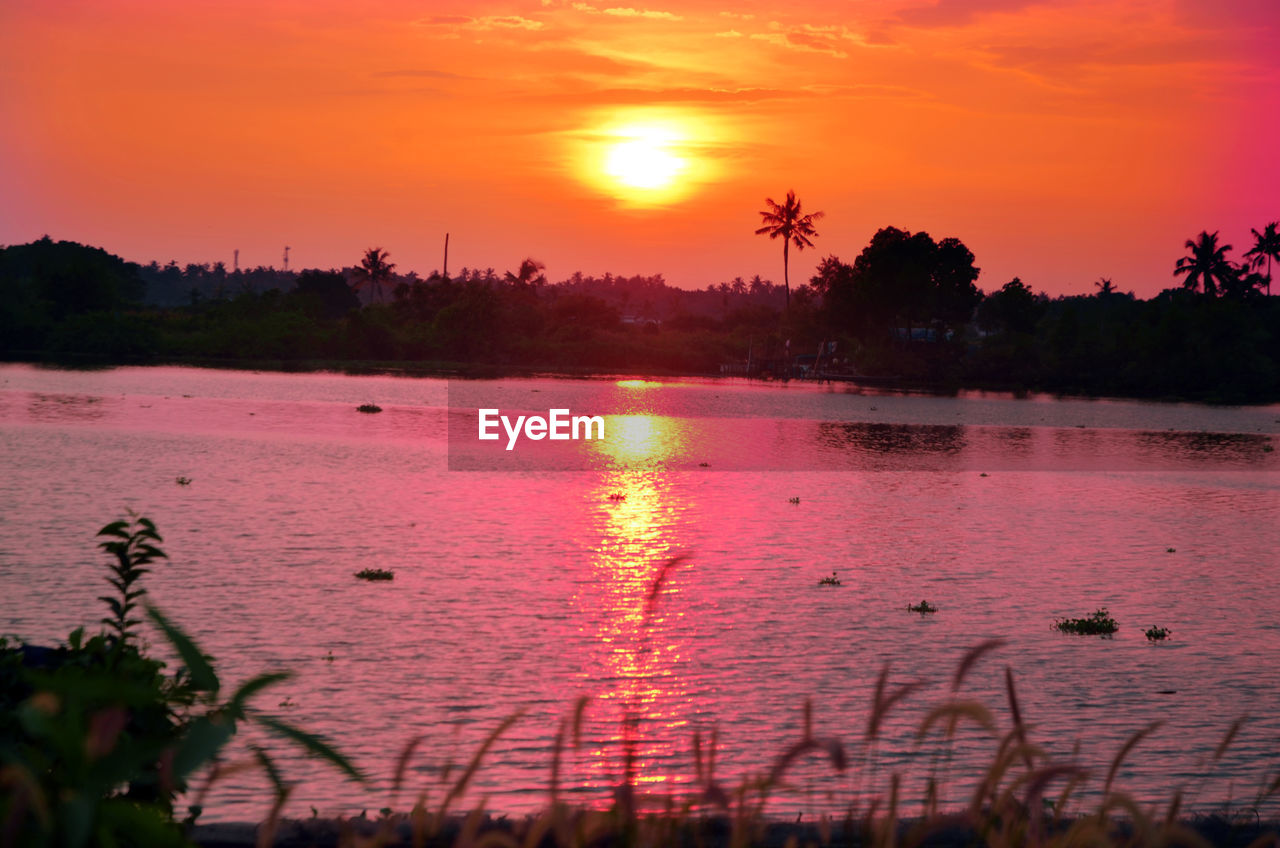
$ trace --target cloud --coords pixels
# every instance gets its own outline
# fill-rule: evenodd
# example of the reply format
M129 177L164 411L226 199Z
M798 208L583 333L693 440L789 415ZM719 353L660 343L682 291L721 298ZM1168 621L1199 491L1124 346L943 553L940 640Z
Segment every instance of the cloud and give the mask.
M738 38L742 37L742 33L735 30L730 30L726 31L714 33L715 37L732 38Z
M507 16L490 16L474 19L472 26L478 29L514 29L539 30L543 28L543 22L530 19L517 15Z
M806 24L786 26L771 21L768 32L750 34L750 38L794 50L830 55L836 58L847 58L846 48L850 45L862 43L862 39L845 26L817 26Z
M713 87L657 88L650 89L636 88L622 88L602 89L591 87L576 91L566 91L542 94L529 98L559 103L582 104L640 105L686 103L751 103L771 100L790 99L819 96L818 92L761 88L717 88Z
M624 7L615 7L603 9L603 14L621 17L638 17L676 21L683 20L682 16L676 15L670 12L650 10L646 9L642 10Z
M376 78L424 78L447 79L466 79L460 75L446 71L434 69L401 69L393 70L375 71L371 75Z
M572 2L571 7L577 11L590 14L601 14L615 17L634 18L642 18L659 20L678 21L684 20L682 16L666 11L643 9L637 9L629 7L613 7L601 9L584 2Z
M897 14L897 20L910 26L925 28L964 26L971 23L980 16L995 13L1020 11L1028 7L1041 4L1044 0L938 0L934 4L913 6L900 10Z
M497 15L478 17L459 15L435 15L419 19L415 23L419 25L446 28L450 27L478 31L509 30L527 30L532 31L541 30L544 26L543 22L516 15Z

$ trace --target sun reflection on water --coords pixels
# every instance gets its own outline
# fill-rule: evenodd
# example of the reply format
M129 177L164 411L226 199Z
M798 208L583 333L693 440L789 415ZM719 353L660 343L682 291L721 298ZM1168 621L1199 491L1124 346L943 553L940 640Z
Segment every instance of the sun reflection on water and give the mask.
M641 414L605 415L605 439L585 443L589 448L605 458L616 468L621 468L669 463L679 458L686 449L687 434L678 420L670 417Z
M607 687L594 693L592 741L581 754L583 788L604 789L628 782L641 796L689 779L683 753L690 737L689 720L693 697L682 671L688 660L688 639L678 631L686 609L686 560L678 553L672 531L689 506L658 471L625 470L604 474L590 496L602 505L597 512L600 540L589 579L580 590L578 600L584 610L583 642L593 647L581 673L584 679ZM645 416L636 416L634 444L648 444Z

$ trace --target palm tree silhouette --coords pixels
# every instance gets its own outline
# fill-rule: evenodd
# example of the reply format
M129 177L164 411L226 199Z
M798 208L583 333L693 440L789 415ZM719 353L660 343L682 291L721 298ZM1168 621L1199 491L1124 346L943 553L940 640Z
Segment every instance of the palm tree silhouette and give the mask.
M1250 229L1255 239L1254 247L1244 254L1247 259L1251 257L1251 265L1256 268L1260 268L1265 258L1267 269L1267 295L1271 296L1272 260L1280 261L1280 233L1276 232L1280 222L1273 222L1266 225L1262 233L1254 229Z
M535 289L546 283L546 276L540 272L546 269L544 264L530 257L523 260L516 275L509 271L505 272L505 281L518 288L530 288Z
M1178 261L1174 271L1175 276L1186 274L1183 286L1192 292L1201 286L1205 294L1213 296L1225 285L1229 285L1235 276L1235 269L1225 256L1231 245L1218 246L1218 231L1211 234L1204 231L1194 240L1186 240L1185 247L1192 252Z
M366 250L359 266L353 270L357 281L355 288L359 289L369 286L375 298L381 303L382 297L381 283L390 281L395 264L387 262L389 256L388 252L379 247L374 247Z
M802 214L801 203L796 197L794 190L789 190L784 204L779 205L771 198L765 198L769 208L760 212L763 226L754 231L758 235L768 235L770 239L783 238L784 244L784 284L786 288L786 302L788 309L790 300L788 267L789 263L789 247L793 242L798 250L814 246L810 238L818 235L813 223L825 214L820 211L809 214Z
M1099 288L1098 298L1105 298L1115 293L1115 286L1110 278L1100 277L1099 280L1094 282L1095 287Z

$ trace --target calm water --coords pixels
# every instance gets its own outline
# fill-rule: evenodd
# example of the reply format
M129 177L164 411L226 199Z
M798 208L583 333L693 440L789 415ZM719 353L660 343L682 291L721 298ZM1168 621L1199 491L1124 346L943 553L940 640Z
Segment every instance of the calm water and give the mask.
M102 563L92 534L130 508L157 521L172 559L147 578L153 601L193 633L232 683L271 667L298 673L258 705L329 737L375 779L367 792L273 743L296 786L289 813L352 814L385 806L398 754L419 735L406 795L437 789L447 764L464 764L504 717L524 711L487 757L468 802L516 813L544 804L556 730L579 696L590 696L579 745L566 753L562 781L585 802L600 803L622 770L624 740L635 748L639 783L652 792L676 791L693 779L692 737L718 732L717 772L727 784L764 771L801 734L804 699L812 699L814 733L843 739L856 765L877 675L888 664L891 684L924 684L892 712L866 767L838 774L818 758L801 764L771 810L780 815L838 809L903 773L905 796L916 798L933 768L957 801L996 746L980 731L965 732L952 749L914 737L923 716L948 696L951 674L966 649L989 637L1008 641L974 667L960 694L986 703L1005 730L1004 667L1012 666L1033 739L1102 773L1127 737L1157 718L1165 723L1132 754L1120 786L1153 802L1185 786L1195 804L1248 803L1280 763L1280 520L1280 410L978 396L941 398L862 394L845 387L539 380L474 383L327 374L285 375L170 368L75 372L0 365L0 630L49 643L100 617ZM608 416L610 440L510 458L476 449L465 419L481 401L524 411L560 406ZM270 804L264 780L241 774L214 789L207 819L258 819ZM1050 627L1056 617L1085 615L1106 605L1122 626L1113 640L1062 636ZM1251 716L1223 761L1207 763L1233 718ZM351 575L365 566L395 570L394 583L365 584ZM1172 641L1151 646L1141 632L1155 623L1172 629ZM904 611L923 598L941 608L928 618ZM372 400L385 412L361 416L353 407ZM679 554L652 600L662 563ZM818 586L834 569L842 586Z

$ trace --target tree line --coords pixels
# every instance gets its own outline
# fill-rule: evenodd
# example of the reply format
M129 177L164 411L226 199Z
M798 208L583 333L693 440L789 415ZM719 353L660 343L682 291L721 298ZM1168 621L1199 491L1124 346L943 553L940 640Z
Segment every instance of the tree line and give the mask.
M507 271L464 269L454 275L398 273L389 251L371 247L348 268L287 271L270 268L227 271L224 265L131 264L99 248L48 239L0 249L0 355L10 359L90 359L113 362L293 363L299 367L359 362L488 373L527 369L716 374L726 370L784 377L799 373L798 364L831 377L865 377L946 388L966 386L1232 401L1280 400L1280 305L1268 293L1277 252L1275 223L1264 228L1238 265L1215 234L1201 233L1171 268L1175 286L1146 301L1118 291L1111 279L1098 280L1093 294L1050 298L1016 278L986 294L973 253L959 239L885 226L850 263L827 255L807 284L791 288L786 267L782 286L760 277L728 280L693 291L672 287L659 275L575 275L550 283L543 265L532 258ZM792 195L773 211L784 226L790 210L800 215ZM797 232L812 245L816 212L805 227Z

